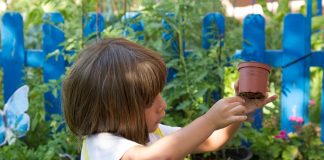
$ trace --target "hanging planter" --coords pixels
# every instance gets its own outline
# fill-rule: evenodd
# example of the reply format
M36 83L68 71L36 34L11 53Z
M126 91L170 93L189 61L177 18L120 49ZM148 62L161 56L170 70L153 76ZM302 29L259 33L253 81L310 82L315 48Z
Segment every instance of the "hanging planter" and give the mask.
M271 67L265 64L257 62L243 62L238 65L239 76L240 74L239 81L239 96L244 97L250 99L261 99L265 97L266 96L268 81L268 77L271 71Z

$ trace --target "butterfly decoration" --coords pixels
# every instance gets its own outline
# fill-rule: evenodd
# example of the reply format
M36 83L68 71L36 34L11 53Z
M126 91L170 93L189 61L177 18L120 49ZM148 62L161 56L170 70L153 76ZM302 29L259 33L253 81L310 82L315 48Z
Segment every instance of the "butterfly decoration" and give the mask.
M28 109L28 94L29 88L26 84L16 90L5 105L3 110L4 111L0 110L0 146L5 145L7 142L9 145L14 143L16 139L22 137L26 134L29 129L30 125L30 116L25 113Z

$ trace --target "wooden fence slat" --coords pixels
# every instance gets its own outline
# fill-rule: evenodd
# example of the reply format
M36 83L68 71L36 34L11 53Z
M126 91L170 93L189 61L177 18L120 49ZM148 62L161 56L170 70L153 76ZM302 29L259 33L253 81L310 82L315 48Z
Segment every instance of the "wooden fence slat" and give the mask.
M224 43L223 39L225 34L225 19L223 15L219 13L209 13L204 16L202 23L202 46L203 48L208 50L212 46L216 46L220 45L221 47L225 44ZM222 98L223 97L222 93L223 92L219 90L213 92L212 95L213 100L216 101ZM220 63L221 59L221 55L217 55L219 56L215 59L215 63ZM223 82L223 79L217 82L220 84L224 83Z
M289 132L294 131L294 123L288 120L292 116L296 116L304 119L307 124L308 120L308 114L309 90L309 81L310 73L309 69L310 63L310 58L305 58L293 64L282 69L282 81L281 106L281 128ZM283 59L284 64L288 64L292 61L309 53L307 50L308 43L306 38L307 34L307 27L306 18L301 14L288 14L284 20L283 43L283 50L284 54Z
M44 52L41 50L27 50L25 53L27 57L26 56L27 61L26 59L26 65L30 67L38 68L42 68L44 63L45 57Z
M283 64L282 60L283 54L282 50L266 50L264 53L264 59L266 64L268 64L273 67L279 67L283 66Z
M83 30L84 37L87 37L94 33L96 33L98 31L99 38L100 37L100 33L104 30L104 17L99 12L98 15L94 12L91 13L90 13L83 19L85 22L85 26ZM98 17L98 21L97 19Z
M261 15L257 14L250 14L244 19L243 24L243 49L244 59L248 61L255 61L263 63L266 63L265 58L265 21L263 17ZM253 127L260 129L262 128L262 109L257 109L254 115L254 118Z
M62 15L59 13L46 13L44 17L45 22L43 26L43 50L46 58L45 58L43 66L44 79L44 83L48 83L51 80L55 80L59 79L64 74L65 70L65 63L62 53L63 55L62 49L64 48L60 45L65 39L64 32L59 29L59 25L65 22L64 21ZM49 119L51 114L62 114L60 96L61 98L61 89L57 89L57 96L54 96L51 91L45 93L45 108L47 112L46 118ZM57 50L61 53L56 56L47 57L48 55Z
M323 68L324 66L324 62L323 64L324 60L324 52L322 51L315 51L313 52L312 53L310 59L310 65L313 67L319 67Z
M167 19L162 19L162 38L166 43L164 44L167 51L175 53L174 54L174 56L178 56L179 52L179 48L178 39L177 35L174 30L169 23L168 20L170 21L174 21L176 17L176 15L174 13L170 12L165 14ZM185 48L184 49L185 51Z
M5 103L13 93L17 89L24 84L24 79L23 81L24 73L23 74L25 57L24 48L23 25L22 15L16 12L10 12L4 14L2 18L1 36L2 44L2 53L0 57L2 64L3 69L4 97Z
M223 15L219 13L209 13L204 16L202 24L202 47L205 49L209 49L211 45L215 45L218 41L219 44L220 42L223 47L224 42L221 40L224 38L225 30L225 19Z
M126 12L126 14L122 17L122 21L125 21L125 26L126 24L123 34L123 36L129 36L130 31L129 30L130 27L133 31L131 31L135 33L137 32L139 33L144 31L144 22L138 18L142 14L138 12ZM142 34L136 35L138 37L133 37L136 38L138 40L144 40L144 35Z
M265 51L265 19L259 14L250 14L244 19L243 24L243 51L245 55L245 60L250 61L255 61L263 63L265 63L264 53Z

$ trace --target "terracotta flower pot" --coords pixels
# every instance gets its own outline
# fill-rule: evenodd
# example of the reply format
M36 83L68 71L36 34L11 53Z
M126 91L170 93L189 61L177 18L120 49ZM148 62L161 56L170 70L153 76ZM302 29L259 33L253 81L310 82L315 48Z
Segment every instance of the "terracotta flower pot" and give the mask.
M265 64L257 62L243 62L238 65L239 77L239 96L251 99L261 99L265 97L266 96L268 81L268 75L269 75L271 71L271 67Z

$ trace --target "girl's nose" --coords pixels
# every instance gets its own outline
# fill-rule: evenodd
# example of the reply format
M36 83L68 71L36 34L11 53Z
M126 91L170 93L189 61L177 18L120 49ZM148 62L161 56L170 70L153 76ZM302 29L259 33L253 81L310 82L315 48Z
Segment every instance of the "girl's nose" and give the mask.
M166 103L163 99L160 105L159 111L162 112L160 111L165 111L166 107Z
M166 106L160 108L160 112L164 111L162 112L164 112L166 108Z
M165 110L167 106L165 99L164 101L163 97L162 96L162 105L164 108Z

